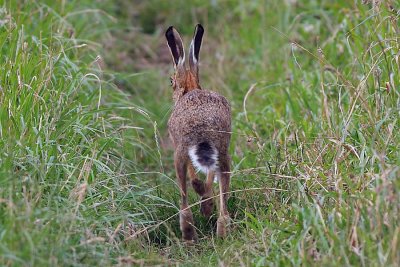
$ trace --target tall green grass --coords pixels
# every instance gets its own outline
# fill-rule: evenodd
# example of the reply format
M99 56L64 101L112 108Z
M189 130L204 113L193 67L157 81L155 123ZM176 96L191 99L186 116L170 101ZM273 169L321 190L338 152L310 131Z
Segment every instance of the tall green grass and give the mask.
M96 8L90 2L74 1L60 3L39 1L11 1L3 4L0 10L1 29L0 34L0 124L0 265L74 265L113 264L125 252L126 244L120 240L133 236L139 227L154 222L152 209L143 205L144 201L154 205L161 202L154 197L152 186L142 186L146 182L136 179L143 170L141 159L145 158L149 162L158 160L158 153L142 142L142 127L153 127L148 113L131 102L128 96L113 83L113 76L103 72L104 63L100 54L100 37L109 33L109 27L116 19Z
M360 2L338 1L193 1L119 1L24 2L12 1L3 4L0 14L0 123L0 264L5 265L218 265L225 266L316 265L397 266L400 261L400 223L399 80L400 75L399 4L395 1L368 1ZM174 181L172 149L165 128L172 103L168 77L172 69L162 32L169 26L175 25L188 45L194 24L202 22L207 30L202 48L200 74L203 87L220 92L229 98L233 107L232 166L232 182L229 208L233 222L231 235L225 240L214 239L215 217L205 221L198 212L197 195L191 194L195 219L202 240L190 248L181 243L176 213L179 202L179 191Z

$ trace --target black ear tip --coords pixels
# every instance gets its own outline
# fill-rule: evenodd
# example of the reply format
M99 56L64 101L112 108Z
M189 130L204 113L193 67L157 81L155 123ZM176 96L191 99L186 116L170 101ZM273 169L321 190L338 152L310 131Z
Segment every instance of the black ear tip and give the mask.
M204 32L204 28L200 23L196 25L196 30L202 32Z
M166 38L171 37L171 34L173 37L173 30L174 28L175 27L172 26L168 27L168 28L165 33Z

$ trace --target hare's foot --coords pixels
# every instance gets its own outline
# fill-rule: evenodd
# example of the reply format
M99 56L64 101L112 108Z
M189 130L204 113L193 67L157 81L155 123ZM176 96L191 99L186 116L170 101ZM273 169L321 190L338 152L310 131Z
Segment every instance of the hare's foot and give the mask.
M197 240L197 234L194 225L192 212L189 210L181 210L180 213L180 229L182 233L182 236L185 241L192 241L196 242Z
M230 219L229 215L220 215L220 216L217 221L217 236L221 238L225 238L227 234L229 231L230 223Z

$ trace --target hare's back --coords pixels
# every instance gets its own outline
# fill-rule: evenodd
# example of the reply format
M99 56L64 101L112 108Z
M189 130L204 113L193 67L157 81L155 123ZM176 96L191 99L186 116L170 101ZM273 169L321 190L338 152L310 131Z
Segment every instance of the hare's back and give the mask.
M230 106L226 98L212 91L198 90L193 90L184 95L176 104L168 124L171 135L174 140L187 143L196 143L206 139L214 140L214 144L220 143L221 139L227 139L228 143L231 129L231 115Z

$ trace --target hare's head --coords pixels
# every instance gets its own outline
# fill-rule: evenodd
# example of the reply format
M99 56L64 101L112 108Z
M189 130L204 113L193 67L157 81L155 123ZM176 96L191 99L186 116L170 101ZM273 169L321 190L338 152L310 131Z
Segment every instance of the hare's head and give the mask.
M198 24L195 29L194 35L190 45L189 52L189 68L186 68L185 63L185 55L183 43L181 38L179 34L176 29L172 26L168 28L165 34L171 54L172 55L175 72L171 79L172 86L174 90L173 97L174 101L176 101L182 96L188 92L195 89L201 89L199 82L199 67L198 65L200 48L204 31L202 25Z

